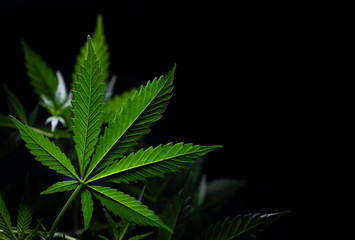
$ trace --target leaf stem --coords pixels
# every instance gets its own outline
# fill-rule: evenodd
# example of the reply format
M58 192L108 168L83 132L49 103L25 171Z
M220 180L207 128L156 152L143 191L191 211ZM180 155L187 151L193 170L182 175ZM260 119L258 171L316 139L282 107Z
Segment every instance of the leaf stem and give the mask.
M49 231L49 238L50 240L53 236L57 226L62 217L74 199L78 194L80 191L82 187L82 184L80 184L75 190L70 197L66 203L57 217L51 227Z

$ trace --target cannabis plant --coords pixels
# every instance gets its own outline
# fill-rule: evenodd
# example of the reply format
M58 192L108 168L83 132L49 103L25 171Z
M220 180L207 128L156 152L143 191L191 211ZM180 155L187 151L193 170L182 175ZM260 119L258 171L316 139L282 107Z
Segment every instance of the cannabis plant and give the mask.
M39 232L39 225L33 230L25 232L20 227L18 237L13 232L4 200L0 197L0 239L30 239L41 236L49 239L60 236L67 240L76 238L58 234L57 229L59 223L73 201L79 196L83 219L84 231L79 233L81 239L91 239L84 235L94 231L97 224L93 224L94 202L101 204L110 227L111 239L126 239L126 233L137 226L158 227L156 232L137 233L132 239L140 239L155 235L157 240L176 239L183 239L186 227L179 228L180 223L188 223L192 226L204 217L190 218L195 213L199 213L211 195L215 195L224 188L228 191L239 183L224 180L208 184L205 177L201 175L201 158L208 153L221 147L220 145L206 146L182 143L170 143L153 147L143 147L142 138L150 131L152 126L161 118L172 95L176 65L165 75L150 81L146 85L111 98L115 77L108 80L109 74L108 49L103 31L102 19L100 15L92 38L88 36L87 41L80 51L75 68L71 92L67 90L64 79L59 71L55 73L26 43L22 42L25 55L28 76L41 105L46 109L49 115L46 122L51 124L50 129L33 127L37 109L28 119L21 104L11 91L4 87L15 116L1 117L1 126L16 127L29 150L40 163L61 175L64 179L44 190L41 195L65 192L72 192L48 231L43 227ZM239 216L219 222L192 235L199 239L233 239L248 237L286 213L287 212ZM62 151L58 142L58 138L73 139L70 143L76 154L69 155ZM162 196L162 192L166 191L170 181L175 182L175 187L179 186L175 193L167 199ZM142 202L152 202L155 209L163 209L163 213L159 215ZM110 239L104 236L95 234L96 238ZM58 123L62 124L66 129L60 131ZM182 171L181 175L171 174ZM131 194L140 196L135 198Z

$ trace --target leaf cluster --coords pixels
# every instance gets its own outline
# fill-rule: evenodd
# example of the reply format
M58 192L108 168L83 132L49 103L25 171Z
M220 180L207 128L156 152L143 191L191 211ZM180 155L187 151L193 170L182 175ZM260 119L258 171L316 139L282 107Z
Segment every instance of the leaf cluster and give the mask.
M109 53L103 29L103 18L99 15L93 37L88 36L87 40L80 50L72 77L71 90L68 91L63 77L59 71L55 71L24 42L22 42L26 63L28 77L40 104L50 116L46 120L50 127L34 127L39 107L35 107L31 114L27 116L23 106L17 97L4 85L4 89L12 116L0 115L0 126L18 130L11 135L15 144L21 137L37 161L60 175L62 179L43 191L41 195L70 192L71 196L63 207L49 230L44 232L45 238L62 237L66 239L73 239L57 232L58 224L72 202L79 196L84 230L80 235L80 239L110 239L94 232L97 224L93 217L98 205L102 206L109 226L111 239L117 240L128 239L141 239L154 236L157 240L182 239L193 236L199 239L242 239L267 225L285 214L285 212L266 215L251 215L239 216L213 224L207 229L211 222L206 220L206 211L218 207L245 183L237 180L223 179L207 182L206 176L202 175L202 159L208 153L223 146L203 146L180 142L142 148L142 139L162 116L172 96L174 81L175 65L166 75L152 80L138 88L134 88L119 95L112 96L116 77L109 78ZM16 234L13 229L8 211L0 195L0 239L32 239L39 234L39 225L33 230L29 230L32 213L24 204L20 204ZM75 154L67 154L57 140L61 138L68 140ZM137 226L158 227L157 231L133 233ZM65 130L59 128L59 122L64 126ZM153 207L154 211L145 204L150 203Z
M22 123L12 116L11 119L19 130L26 145L35 158L44 165L57 172L66 176L69 180L58 182L47 189L41 194L48 194L74 190L72 197L80 195L85 229L87 229L91 220L94 207L93 196L99 200L103 206L115 215L130 222L142 225L155 226L171 231L152 210L134 198L113 188L100 184L100 182L128 183L159 176L178 171L202 156L221 146L202 146L184 143L160 145L154 148L150 147L125 156L131 147L135 146L140 138L150 131L152 124L161 118L161 114L164 110L170 98L173 84L173 78L175 67L164 77L150 81L122 106L121 111L117 112L116 117L110 121L104 131L103 135L98 138L101 131L105 85L100 64L93 47L92 40L88 36L88 54L76 76L73 93L72 108L73 117L72 122L73 138L77 155L77 164L76 169L72 162L51 140ZM55 233L53 228L51 234Z
M32 221L32 216L33 212L32 211L29 190L28 182L27 182L25 191L24 193L18 209L17 222L16 227L12 227L11 218L7 207L4 200L0 194L0 240L29 240L36 239L40 234L40 230L41 222L40 221L34 229L29 229Z

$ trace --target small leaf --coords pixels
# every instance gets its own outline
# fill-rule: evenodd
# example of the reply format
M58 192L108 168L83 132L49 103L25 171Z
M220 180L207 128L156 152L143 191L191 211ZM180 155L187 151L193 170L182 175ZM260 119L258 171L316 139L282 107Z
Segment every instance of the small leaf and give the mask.
M162 219L167 225L170 229L174 230L178 220L184 202L179 199L177 198L179 197L174 196L171 200L170 198L165 210L162 215ZM158 232L157 240L170 240L173 234L171 232L163 231L159 229Z
M109 75L109 57L108 46L105 39L103 22L102 15L98 15L97 20L96 26L92 39L92 44L94 48L101 65L103 74L103 80L106 81ZM75 73L80 71L80 64L81 66L88 53L88 41L84 44L85 45L81 47L79 55L77 56L77 60L74 69ZM74 78L73 76L74 80L75 82L75 76Z
M104 209L105 215L106 218L110 226L110 229L114 238L114 240L118 240L119 238L119 233L117 224L116 224L109 213L106 209ZM123 222L126 223L126 222L127 221Z
M27 70L27 75L29 76L31 85L33 86L35 92L39 97L41 101L42 99L41 97L42 95L53 102L54 102L54 98L58 83L58 80L54 72L41 57L28 47L26 43L22 40L22 44L24 52L26 63L25 63Z
M0 240L12 240L6 236L6 235L1 232L0 233Z
M25 124L28 124L27 119L27 117L24 109L21 103L17 97L5 86L7 85L3 85L7 98L8 104L11 110L12 114L13 114L20 118Z
M168 231L171 231L159 218L155 213L146 206L132 197L116 190L107 187L95 186L90 186L94 191L93 193L98 200L100 200L101 204L104 206L116 216L118 216L127 221L142 225L146 225L159 227L163 228Z
M155 232L149 232L144 234L143 234L132 237L127 240L139 240L149 236L153 234Z
M85 230L87 230L89 226L92 217L93 211L93 202L91 194L89 190L87 189L86 189L81 192L81 202L83 215Z
M59 192L70 191L75 189L79 184L79 182L77 181L73 181L69 180L71 181L64 181L53 184L53 185L41 193L41 195L51 194Z
M30 232L25 239L25 240L29 240L38 239L38 237L40 234L39 230L42 225L43 228L42 221L43 220L40 220L34 229L30 231Z
M47 138L23 124L11 116L12 120L19 130L22 136L23 140L27 143L26 145L30 151L36 158L36 160L40 162L51 169L54 170L71 178L79 179L77 175L73 166L70 161L60 149L52 142Z
M18 239L23 239L25 235L26 232L30 226L32 219L32 214L33 212L31 206L29 183L28 176L27 179L24 193L22 197L22 199L19 205L17 221Z
M102 235L99 235L98 237L104 240L110 240L110 239Z
M0 125L1 127L12 128L16 128L16 127L8 116L0 115Z
M256 238L255 233L285 215L289 213L288 211L281 212L261 215L262 214L253 214L255 215L248 214L243 216L239 215L231 219L228 218L215 224L210 226L206 231L201 239L210 240L225 240L240 239L248 235L249 237Z
M11 239L16 239L12 230L11 223L11 219L7 208L4 201L0 194L0 229L4 232L2 233Z

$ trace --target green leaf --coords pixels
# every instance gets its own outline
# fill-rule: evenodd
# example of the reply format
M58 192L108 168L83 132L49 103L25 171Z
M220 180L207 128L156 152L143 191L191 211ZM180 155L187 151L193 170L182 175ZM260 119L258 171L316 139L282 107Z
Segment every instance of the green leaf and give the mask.
M102 235L99 235L98 237L104 240L110 240L110 239Z
M7 208L4 201L0 194L0 229L4 232L2 233L11 239L16 239L12 230L11 223L11 219Z
M179 197L174 196L173 198L168 201L166 208L162 215L162 219L166 224L168 226L173 230L175 229L175 224L176 226L184 202L179 199L177 198ZM165 231L160 231L159 229L158 233L157 240L170 240L172 236L172 233Z
M30 226L32 219L32 214L33 212L31 206L30 194L28 176L27 179L24 193L22 197L21 201L19 205L17 221L18 239L23 239L25 235L26 232Z
M81 202L83 215L85 230L87 230L89 226L92 217L93 211L93 202L91 194L89 190L87 189L86 189L81 192Z
M104 209L105 215L106 218L110 226L110 230L111 230L114 240L118 240L119 238L118 224L114 221L109 213L106 209ZM124 223L128 224L128 225L129 227L129 223L127 223L125 220Z
M58 83L58 80L54 72L40 56L30 49L23 40L22 43L26 63L25 63L27 70L27 75L29 76L31 85L33 86L35 92L39 97L43 101L42 96L54 102L54 98Z
M103 22L102 15L98 15L97 20L96 26L92 39L92 44L94 48L97 55L97 57L100 61L100 65L102 68L103 76L103 80L106 81L109 75L109 57L108 46L105 39ZM81 53L77 56L77 60L74 69L75 73L80 71L80 67L82 64L88 53L88 42L87 42L81 47L80 52ZM74 80L75 82L75 78L74 76Z
M41 193L41 195L51 194L54 193L68 191L74 190L79 184L79 182L78 181L74 181L70 180L71 181L64 181L53 184L53 185Z
M0 232L0 240L11 240L11 239L7 237L7 236Z
M107 101L104 107L103 121L106 123L110 122L109 121L114 119L116 115L121 109L123 105L123 104L127 102L128 98L132 98L136 93L138 90L135 88L131 88L133 89L123 92L122 94L116 95L111 99Z
M151 147L145 150L142 149L135 153L131 153L128 157L124 157L119 161L114 162L111 166L107 167L88 181L89 182L104 179L118 183L123 182L127 183L131 181L135 182L138 180L144 180L149 177L153 177L157 176L161 177L165 174L175 172L186 167L205 154L222 146L202 146L190 144L179 143L174 145L170 143L163 146L161 145L155 148Z
M16 127L8 116L0 115L0 126L3 127L12 128L16 128Z
M11 110L12 114L13 114L20 118L25 124L28 124L26 114L24 109L21 103L17 97L5 86L7 85L3 85L7 98L8 104Z
M75 148L77 152L80 172L81 176L84 176L85 169L90 160L90 157L94 151L94 148L98 140L97 138L100 132L100 128L102 124L102 114L104 96L103 91L104 93L105 86L103 82L103 77L100 65L93 48L90 36L88 36L89 48L88 55L80 69L80 73L77 73L77 80L75 83L75 90L73 90L73 102L72 100L74 120L73 121L73 130L74 136L73 138L76 144Z
M171 231L159 218L157 215L146 206L142 204L134 198L130 196L111 188L98 186L90 186L94 191L93 193L97 199L98 198L103 206L104 206L116 216L118 216L127 221L142 225L154 226L166 229L167 231Z
M137 144L137 140L141 139L146 134L150 132L150 128L153 124L155 122L161 118L161 115L165 110L169 100L172 95L171 93L173 86L173 77L175 69L175 66L167 75L167 77L162 77L147 84L146 87L141 87L139 93L135 94L132 99L128 99L127 104L123 105L122 109L114 120L110 121L108 126L105 130L104 136L100 138L96 151L93 157L86 177L96 170L101 168L112 162L112 160L122 157L125 152L133 146Z
M40 162L51 169L54 170L71 178L79 179L77 175L73 166L70 161L60 149L52 142L47 138L33 130L29 127L23 124L13 117L11 116L12 120L19 130L22 136L22 139L27 143L26 145L30 151L36 158L36 160Z
M139 240L149 236L153 234L155 232L147 232L149 233L141 234L130 238L127 240Z
M40 220L34 229L31 231L30 232L25 239L26 240L38 239L38 237L40 234L39 230L42 225L43 228L42 221L43 220Z
M206 231L201 239L210 240L224 240L241 239L247 235L251 237L256 238L255 233L259 230L264 228L281 217L289 213L288 211L281 212L261 215L262 214L253 214L255 215L248 214L243 216L239 215L233 218L232 219L228 218L215 224L210 226Z

